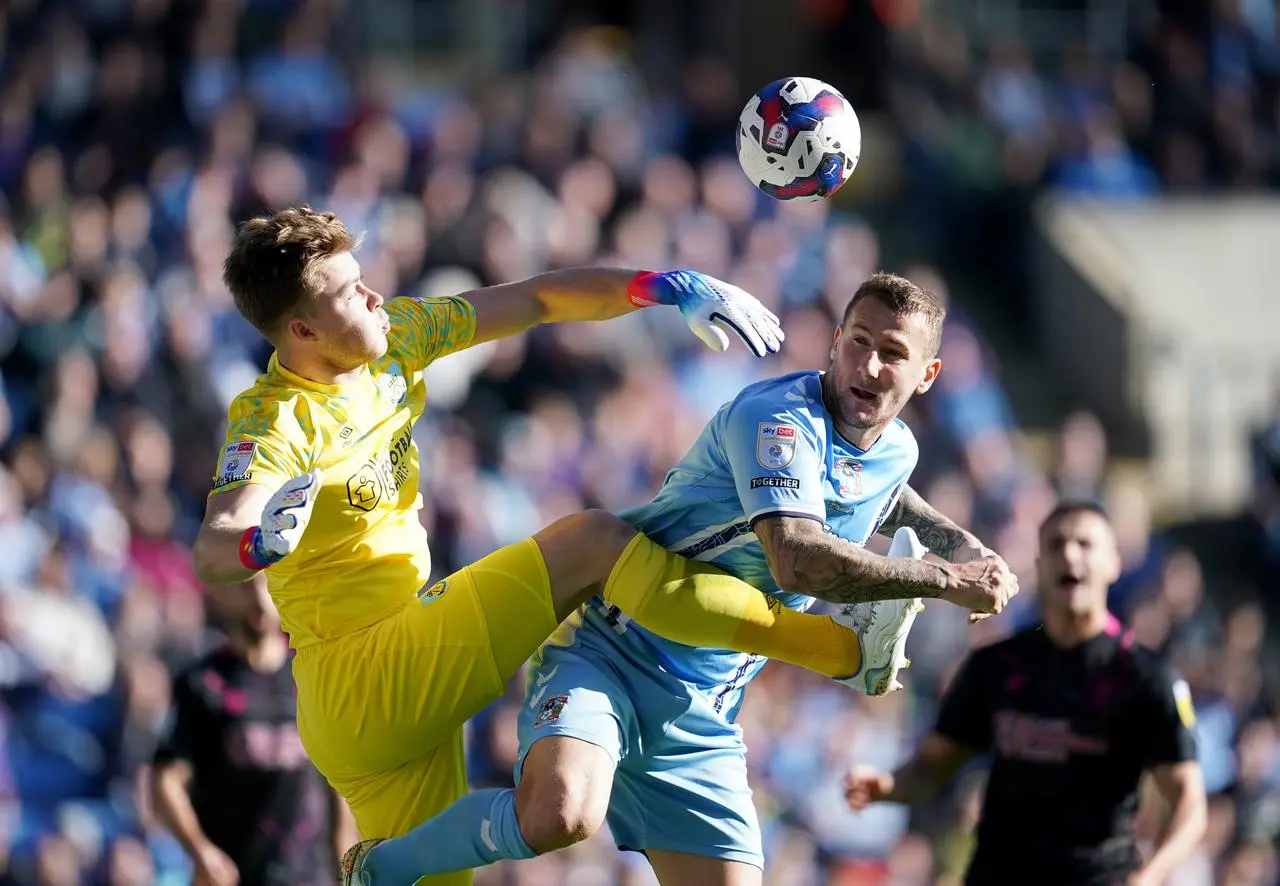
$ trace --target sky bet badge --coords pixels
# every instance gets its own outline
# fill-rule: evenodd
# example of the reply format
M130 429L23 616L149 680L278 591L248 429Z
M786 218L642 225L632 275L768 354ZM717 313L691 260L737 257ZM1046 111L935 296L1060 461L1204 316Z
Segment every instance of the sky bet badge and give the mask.
M770 470L780 470L789 466L794 458L796 445L797 428L793 425L783 423L763 422L759 424L757 444L757 461L763 467Z

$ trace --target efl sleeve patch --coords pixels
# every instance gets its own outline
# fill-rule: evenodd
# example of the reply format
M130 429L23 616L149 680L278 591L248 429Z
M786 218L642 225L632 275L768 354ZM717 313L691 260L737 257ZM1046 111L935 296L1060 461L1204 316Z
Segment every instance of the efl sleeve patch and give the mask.
M769 470L781 470L789 467L795 456L797 441L797 429L795 425L773 422L761 422L758 427L756 453L757 462L763 467Z
M258 444L251 441L234 441L227 444L222 451L213 485L215 489L234 483L250 479L252 475L250 468Z

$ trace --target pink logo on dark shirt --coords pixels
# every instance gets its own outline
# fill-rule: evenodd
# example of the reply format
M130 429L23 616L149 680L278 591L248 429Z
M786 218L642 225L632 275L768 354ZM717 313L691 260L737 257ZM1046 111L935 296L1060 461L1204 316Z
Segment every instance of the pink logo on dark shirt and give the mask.
M1070 719L1041 717L1004 709L995 715L995 744L1000 754L1008 758L1039 762L1063 763L1073 754L1105 755L1109 747L1107 740L1077 734L1072 731Z

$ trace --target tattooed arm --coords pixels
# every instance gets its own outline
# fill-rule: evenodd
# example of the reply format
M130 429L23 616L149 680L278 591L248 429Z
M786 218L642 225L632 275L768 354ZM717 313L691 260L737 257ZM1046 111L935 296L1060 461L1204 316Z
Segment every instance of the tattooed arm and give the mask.
M827 532L819 520L775 513L755 520L754 528L778 587L838 604L854 604L877 600L936 597L978 613L999 613L1018 587L1004 562L994 555L983 555L963 563L947 563L940 560L883 557Z
M754 525L772 574L780 588L840 604L853 604L874 600L943 597L954 582L948 564L903 558L883 557L826 531L820 522L810 518L775 514L760 518Z
M947 561L956 562L956 554L967 549L973 554L985 549L980 540L943 515L926 502L915 490L908 485L900 496L897 504L878 530L880 534L891 538L899 528L906 527L914 530L921 543L935 555Z

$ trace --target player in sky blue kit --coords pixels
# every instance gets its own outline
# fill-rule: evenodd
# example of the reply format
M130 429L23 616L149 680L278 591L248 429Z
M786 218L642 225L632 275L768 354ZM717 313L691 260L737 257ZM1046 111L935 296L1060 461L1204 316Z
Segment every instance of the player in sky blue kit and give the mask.
M717 566L768 593L772 606L807 609L816 597L843 605L842 618L859 634L860 661L843 683L875 696L896 688L907 633L924 597L941 598L983 614L999 612L1018 586L1003 560L923 501L907 484L918 458L917 442L898 414L912 394L926 392L939 372L938 346L945 313L934 295L900 277L879 273L857 289L835 334L827 372L799 372L751 385L718 412L653 500L621 516L666 549ZM560 849L591 835L606 818L620 847L645 852L664 886L759 886L763 862L760 831L751 798L741 731L734 723L746 686L766 662L756 655L686 646L642 629L598 597L561 625L535 659L519 724L520 748L516 790L476 791L405 836L370 847L349 882L373 886L407 886L424 876ZM877 532L895 538L886 557L865 547ZM614 570L634 568L623 556Z

